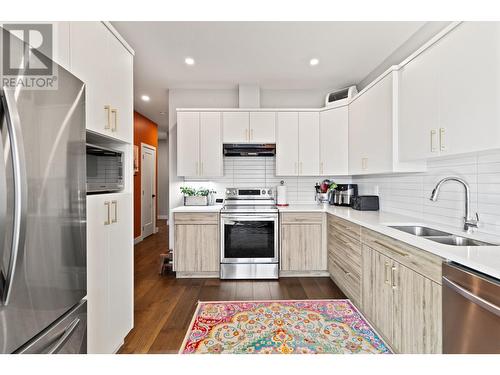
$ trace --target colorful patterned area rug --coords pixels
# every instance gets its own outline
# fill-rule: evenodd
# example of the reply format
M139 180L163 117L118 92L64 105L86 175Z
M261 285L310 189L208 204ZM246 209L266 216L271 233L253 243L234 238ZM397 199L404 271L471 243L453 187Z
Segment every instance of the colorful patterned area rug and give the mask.
M198 306L179 353L184 354L196 353L223 354L310 354L323 353L327 354L374 353L391 353L391 351L349 300L289 300L281 301L198 302Z

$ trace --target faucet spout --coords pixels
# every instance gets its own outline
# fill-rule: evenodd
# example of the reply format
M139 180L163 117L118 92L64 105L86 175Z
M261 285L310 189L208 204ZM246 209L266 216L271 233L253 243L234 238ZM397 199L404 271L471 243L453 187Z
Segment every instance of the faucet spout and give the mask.
M454 181L460 183L464 187L465 191L465 208L464 227L464 231L470 231L478 227L479 217L476 212L476 219L473 219L470 214L470 187L466 181L458 177L446 177L439 181L436 186L431 193L430 200L436 202L441 188L441 187L445 182L450 181Z

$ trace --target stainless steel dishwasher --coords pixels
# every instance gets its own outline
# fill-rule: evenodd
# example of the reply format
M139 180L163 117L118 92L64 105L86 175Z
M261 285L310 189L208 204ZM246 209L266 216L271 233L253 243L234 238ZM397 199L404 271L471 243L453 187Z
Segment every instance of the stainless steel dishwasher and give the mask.
M454 263L443 263L443 274L442 278L443 294L443 353L466 353L489 354L500 354L500 280L490 277Z

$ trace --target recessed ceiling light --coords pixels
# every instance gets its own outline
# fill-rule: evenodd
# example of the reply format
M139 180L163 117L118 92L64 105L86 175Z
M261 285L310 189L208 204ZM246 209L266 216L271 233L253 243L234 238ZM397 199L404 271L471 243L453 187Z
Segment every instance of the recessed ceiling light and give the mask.
M310 61L310 65L313 66L315 66L319 64L319 60L316 58L312 58Z
M195 64L195 60L191 57L186 57L185 59L185 63L188 65L193 65Z
M141 98L142 100L147 102L150 101L150 97L147 95L142 95Z

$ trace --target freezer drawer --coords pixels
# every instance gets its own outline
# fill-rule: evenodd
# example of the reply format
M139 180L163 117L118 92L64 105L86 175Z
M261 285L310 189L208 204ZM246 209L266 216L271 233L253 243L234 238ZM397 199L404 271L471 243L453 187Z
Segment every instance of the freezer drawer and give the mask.
M443 301L443 353L453 353L500 354L500 281L455 264L444 263L442 281L443 291L442 295Z
M84 299L77 305L50 326L25 346L14 353L18 354L85 354L87 351L87 304Z

